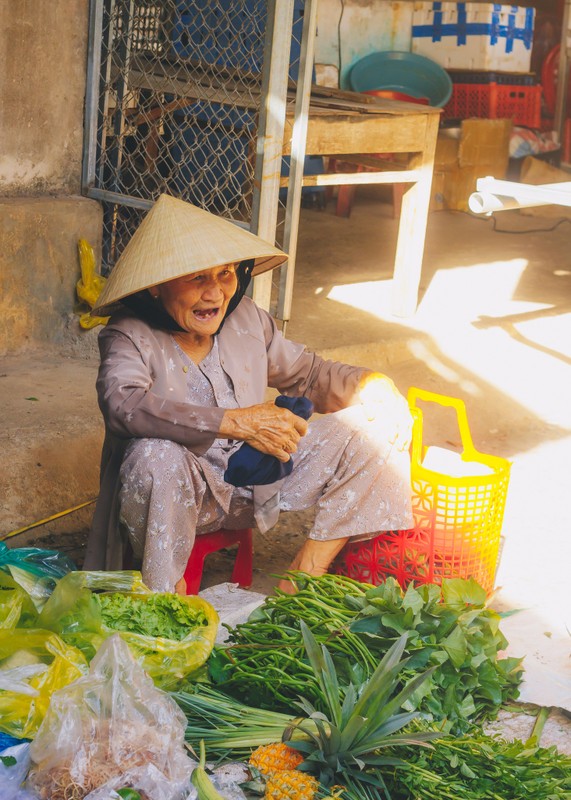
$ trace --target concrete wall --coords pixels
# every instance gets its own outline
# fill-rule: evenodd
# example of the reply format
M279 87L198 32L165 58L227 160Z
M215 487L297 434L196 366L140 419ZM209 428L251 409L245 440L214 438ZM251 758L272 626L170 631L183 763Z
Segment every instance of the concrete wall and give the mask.
M76 301L75 283L80 274L76 243L80 237L87 238L99 253L101 234L101 212L99 204L80 197L83 138L83 120L87 56L89 0L4 0L0 4L0 51L2 55L2 77L0 81L0 139L2 146L0 157L0 286L1 293L0 354L14 353L52 343L65 343Z
M91 243L97 244L101 236L100 205L80 196L53 196L0 198L0 240L2 244L0 260L0 354L17 353L46 344L56 345L60 350L76 349L76 342L92 340L90 332L80 331L74 311L76 304L75 285L80 273L77 243L79 238L84 238Z
M2 195L23 195L49 192L78 194L80 190L88 21L88 0L4 0L0 5L0 50L3 55L0 100L3 113L0 119L0 138L3 144L0 159L0 185Z

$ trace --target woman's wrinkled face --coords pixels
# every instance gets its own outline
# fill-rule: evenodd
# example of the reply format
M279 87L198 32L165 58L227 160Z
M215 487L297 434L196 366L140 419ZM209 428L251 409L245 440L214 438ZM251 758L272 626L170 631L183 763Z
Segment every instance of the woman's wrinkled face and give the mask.
M203 336L214 335L221 324L231 299L237 289L238 283L235 264L228 264L172 280L149 289L153 297L159 297L165 309L181 327L187 331Z

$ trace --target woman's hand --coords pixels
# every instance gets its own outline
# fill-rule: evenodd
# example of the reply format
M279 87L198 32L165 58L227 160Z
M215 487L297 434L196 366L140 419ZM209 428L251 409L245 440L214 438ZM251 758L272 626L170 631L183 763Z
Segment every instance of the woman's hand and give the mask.
M394 421L395 427L395 442L400 450L404 450L410 447L412 428L412 418L408 404L391 379L381 373L372 372L368 374L361 380L358 392L359 399L363 406L369 421L388 417Z
M226 409L220 425L219 434L222 438L235 439L246 442L259 451L276 457L283 462L287 462L292 454L297 450L298 443L307 430L308 422L287 409L276 406L272 401L264 403L241 409Z

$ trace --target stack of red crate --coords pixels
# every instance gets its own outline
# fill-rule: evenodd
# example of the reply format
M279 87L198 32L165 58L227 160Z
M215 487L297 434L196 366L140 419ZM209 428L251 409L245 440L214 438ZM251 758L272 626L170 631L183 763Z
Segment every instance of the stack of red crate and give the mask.
M541 108L542 86L535 83L535 76L528 74L519 74L487 72L450 72L453 83L453 92L450 100L444 108L444 118L461 120L472 117L493 119L511 118L515 124L532 128L541 128Z

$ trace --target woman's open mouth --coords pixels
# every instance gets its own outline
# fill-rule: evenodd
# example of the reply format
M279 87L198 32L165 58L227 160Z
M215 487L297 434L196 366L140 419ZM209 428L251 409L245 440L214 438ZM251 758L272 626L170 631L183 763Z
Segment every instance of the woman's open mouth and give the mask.
M215 318L219 312L219 306L214 308L202 309L197 309L193 311L193 315L200 321L208 321Z

